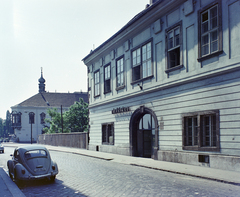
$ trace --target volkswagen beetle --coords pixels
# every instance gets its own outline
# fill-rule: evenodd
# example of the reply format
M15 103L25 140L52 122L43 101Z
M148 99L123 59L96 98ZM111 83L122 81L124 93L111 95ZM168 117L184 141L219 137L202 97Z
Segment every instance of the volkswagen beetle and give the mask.
M13 155L11 153L12 159L8 160L7 164L10 178L16 180L14 181L23 180L29 180L44 179L46 178L52 181L54 181L56 176L58 173L58 167L56 163L51 160L50 154L46 147L38 145L30 145L26 146L21 146L15 149Z

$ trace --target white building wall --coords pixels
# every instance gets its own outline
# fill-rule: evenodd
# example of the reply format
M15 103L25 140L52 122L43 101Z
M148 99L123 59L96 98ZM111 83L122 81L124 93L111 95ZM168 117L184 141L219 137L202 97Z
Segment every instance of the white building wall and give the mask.
M213 2L214 0L209 1L201 0L196 2L189 7L192 1L182 1L182 5L176 5L181 1L175 2L176 6L163 15L161 10L154 13L147 15L137 23L128 28L127 33L123 32L84 61L90 69L89 76L90 97L89 103L90 113L90 141L89 148L95 150L98 145L101 151L112 152L129 155L130 142L129 123L132 113L142 105L154 111L157 116L159 125L163 125L159 128L159 158L163 160L163 153L169 151L173 153L178 152L192 154L194 159L198 161L197 157L201 152L187 151L182 150L182 113L210 110L220 110L220 152L202 152L202 154L206 154L232 156L240 156L240 148L239 144L240 140L240 103L239 98L240 55L239 51L240 45L240 18L238 17L240 8L240 4L239 0L222 1L222 43L223 53L209 59L198 61L198 11ZM150 39L152 39L153 71L153 77L149 79L140 81L139 83L132 83L131 50ZM167 73L166 72L166 62L165 43L166 29L179 22L182 21L182 42L183 40L182 56L183 68ZM115 139L114 146L110 145L102 145L101 123L114 122ZM116 59L124 54L125 76L125 88L120 90L116 90ZM104 87L103 68L107 63L111 63L111 93L104 94ZM99 97L94 97L94 85L93 72L100 69L101 92ZM111 112L114 107L131 107L131 112L120 114L112 114ZM194 161L185 161L194 164L198 163ZM140 90L139 85L144 89Z
M37 141L38 137L38 136L42 134L42 130L44 127L41 123L41 119L40 115L41 113L45 113L46 114L46 118L49 118L47 111L48 108L51 108L49 107L29 107L16 106L12 107L12 112L15 111L18 113L21 112L21 128L19 129L14 128L14 132L17 138L19 138L19 141L22 142L31 142L31 125L29 122L29 113L32 112L35 114L34 119L34 124L32 124L32 141L35 142ZM63 111L67 111L68 109L69 108L64 108ZM61 112L61 109L58 109L58 112Z

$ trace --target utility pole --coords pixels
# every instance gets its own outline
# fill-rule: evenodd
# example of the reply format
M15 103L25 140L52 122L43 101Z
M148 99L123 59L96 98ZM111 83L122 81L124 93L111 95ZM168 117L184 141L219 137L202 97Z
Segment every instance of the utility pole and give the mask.
M62 104L61 107L61 120L62 132L63 134L63 119L62 108Z
M32 143L32 124L34 124L34 115L36 115L32 112L30 112L29 115L29 122L31 125L31 145Z

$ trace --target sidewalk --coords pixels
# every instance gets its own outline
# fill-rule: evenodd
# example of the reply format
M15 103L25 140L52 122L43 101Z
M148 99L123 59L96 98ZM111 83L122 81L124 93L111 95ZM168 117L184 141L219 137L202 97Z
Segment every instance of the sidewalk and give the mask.
M1 196L4 197L25 197L25 196L22 192L17 186L10 178L6 173L2 167L0 165L0 186Z
M205 167L189 165L177 163L160 161L147 158L133 157L107 153L75 148L63 147L44 145L47 148L52 151L58 151L77 154L96 158L124 164L128 165L132 165L164 171L180 174L192 176L211 180L218 181L231 184L240 185L240 172L222 170ZM20 145L24 145L25 144L9 143L4 143L4 147L16 147ZM0 192L2 189L2 184L0 184ZM12 180L8 177L7 177L10 181ZM2 172L0 174L2 177ZM6 185L9 183L7 181ZM11 182L15 185L16 187L15 183ZM19 192L18 195L19 197Z
M164 171L180 174L192 176L222 182L236 185L240 185L240 172L234 171L230 171L198 166L182 164L178 163L161 161L157 160L154 160L150 158L145 158L126 156L101 152L93 151L82 149L63 147L57 147L53 146L45 145L49 150L55 151L59 151L77 154L83 155L106 160L113 162L121 163L123 164L132 165Z

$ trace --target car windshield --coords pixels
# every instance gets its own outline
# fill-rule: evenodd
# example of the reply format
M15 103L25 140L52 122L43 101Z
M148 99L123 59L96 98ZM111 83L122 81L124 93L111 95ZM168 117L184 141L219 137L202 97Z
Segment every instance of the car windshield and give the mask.
M45 150L33 150L25 152L24 157L25 155L26 160L27 159L35 157L46 157L47 155L47 154Z

